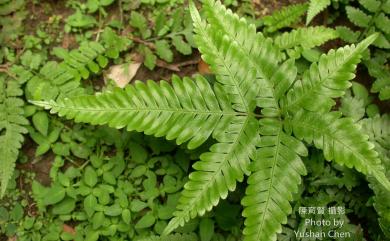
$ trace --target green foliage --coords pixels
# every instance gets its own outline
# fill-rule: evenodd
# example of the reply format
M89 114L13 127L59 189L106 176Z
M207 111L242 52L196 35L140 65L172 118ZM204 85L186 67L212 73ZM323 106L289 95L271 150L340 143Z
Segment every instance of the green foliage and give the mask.
M367 118L360 121L363 127L363 130L370 136L370 140L375 144L376 149L384 163L386 170L386 175L389 179L390 175L390 145L389 147L390 139L390 116L388 114L380 116L378 115L371 118ZM389 238L390 234L388 228L390 224L390 219L388 215L390 208L390 201L389 196L377 180L373 179L370 179L371 183L371 187L375 193L374 202L374 206L379 215L379 223L386 237Z
M307 8L307 4L296 4L294 5L290 5L286 7L284 7L280 10L279 11L275 11L272 15L267 16L263 18L264 23L266 32L274 32L280 29L291 26L292 25L299 21L304 13L306 12Z
M1 30L0 37L0 44L3 46L8 46L14 40L19 36L23 29L23 25L22 23L27 13L24 10L25 4L25 0L4 0L0 2L0 26ZM0 62L2 62L3 57L3 53L0 53Z
M1 114L0 119L0 167L0 198L4 195L9 181L13 174L15 163L18 157L18 154L24 140L23 134L27 132L25 125L29 125L27 119L23 116L24 110L23 111L24 101L19 97L24 94L20 87L20 83L16 82L14 79L8 78L1 74L0 77L0 110Z
M364 35L366 36L374 32L378 32L379 36L373 44L373 45L377 47L386 49L390 48L389 35L390 31L389 26L390 20L388 16L389 12L387 11L385 1L373 0L362 0L358 2L362 5L362 8L359 8L351 6L346 6L346 11L348 19L355 25L364 29Z
M245 217L244 240L275 240L292 209L290 202L294 200L294 193L298 192L301 176L306 174L306 169L301 157L308 155L307 144L323 150L325 158L374 178L386 192L390 192L390 184L374 146L351 119L331 110L336 104L335 98L342 97L351 85L355 69L367 47L376 39L377 35L371 35L360 43L333 50L323 55L300 76L293 58L280 62L281 51L271 40L256 32L256 28L226 9L221 3L208 0L203 3L205 21L201 18L194 4L189 5L194 24L195 40L203 59L210 67L217 80L212 86L202 77L180 79L175 76L172 81L173 88L163 80L159 85L151 81L146 84L138 82L122 90L117 89L94 96L69 97L53 101L39 101L33 102L74 121L98 125L107 124L112 127L143 132L149 135L162 136L179 144L187 142L190 149L200 146L211 136L216 140L208 152L204 152L193 166L194 170L185 185L173 216L162 234L166 235L198 216L204 215L228 196L228 192L236 189L237 181L243 181L244 175L248 175L248 185L242 203ZM155 222L149 212L139 222L138 227L147 227ZM298 16L306 5L298 5L293 15ZM91 173L88 179L91 186L95 184L95 175ZM313 40L311 45L318 45L324 40ZM289 15L290 9L276 16ZM255 113L256 106L261 108L261 114ZM278 17L269 18L268 24ZM109 215L117 214L114 209ZM279 25L270 31L278 30Z
M188 10L184 9L181 7L175 9L174 6L167 5L161 9L151 8L150 12L146 11L140 11L143 9L136 9L131 11L129 24L135 29L133 38L136 38L140 44L138 47L140 53L144 54L144 65L148 68L152 70L156 67L157 57L169 63L173 62L174 58L175 50L182 55L188 55L192 54L192 48L195 47L192 37L192 28L191 19ZM141 42L138 40L138 36L142 38Z
M309 6L308 9L306 21L306 25L308 25L316 15L322 11L326 8L331 4L331 0L310 0Z
M84 92L80 85L80 80L89 78L91 74L95 74L108 65L109 59L115 59L119 57L120 51L126 50L131 42L124 42L119 45L121 39L110 30L106 30L103 34L103 38L105 47L101 44L96 42L83 42L78 49L69 51L61 48L54 49L54 54L63 60L62 62L48 61L39 71L39 73L34 73L19 66L14 68L18 69L17 74L20 79L28 81L26 86L27 98L33 100L47 100L66 97L65 96L79 95ZM113 45L116 41L116 46Z
M288 54L291 58L299 58L302 53L315 47L320 46L326 42L330 40L334 39L338 37L338 33L333 29L320 26L315 27L300 28L293 30L289 32L284 32L283 34L279 35L274 38L274 44L282 50L286 50Z
M85 161L82 165L69 167L64 171L60 171L65 165L64 158L57 156L54 161L51 173L52 182L50 186L46 187L34 180L32 187L32 195L39 210L39 214L45 220L52 219L65 223L78 223L74 227L76 234L70 234L70 240L80 241L88 239L99 240L199 240L196 232L204 236L203 220L194 222L176 233L165 237L158 237L166 226L168 220L172 217L179 197L179 192L186 181L186 171L189 167L189 161L198 158L198 154L182 149L177 149L173 143L168 143L164 140L142 136L135 133L123 132L106 127L84 130L89 138L95 140L94 146L96 148ZM19 237L23 240L31 240L31 233L45 237L46 233L20 228ZM65 233L58 229L53 235L64 240ZM229 240L239 240L228 234ZM111 151L114 147L117 152L113 155ZM172 151L177 154L171 156Z
M384 54L378 53L376 55L369 59L364 62L369 72L369 74L375 78L375 80L371 88L371 92L375 93L379 93L379 99L382 100L386 100L390 99L390 70L387 68L386 63L387 65L388 54Z
M196 241L199 239L193 234L170 234L172 235L164 236L160 236L162 237L156 236L152 236L145 239L141 239L138 241Z
M295 47L300 46L304 49L310 49L314 47L320 46L326 42L330 40L334 39L338 37L338 35L336 31L330 28L326 28L321 26L315 26L317 27L300 28L293 30L290 32L286 32L278 36L274 40L275 44L281 49L290 49Z

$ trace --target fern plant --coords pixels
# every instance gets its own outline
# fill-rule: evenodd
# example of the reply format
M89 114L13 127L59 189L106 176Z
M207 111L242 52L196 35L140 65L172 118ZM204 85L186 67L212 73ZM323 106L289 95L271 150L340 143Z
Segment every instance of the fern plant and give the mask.
M82 42L79 48L68 52L64 49L58 48L54 51L57 57L62 58L63 62L50 61L45 64L37 74L20 66L14 66L15 73L20 80L27 81L26 88L26 95L29 100L47 100L83 94L85 92L81 87L81 80L89 78L92 73L97 73L109 63L109 59L115 59L119 57L119 53L127 49L131 42L124 42L112 31L104 35L108 40L104 42L105 46L97 42ZM113 46L112 41L116 41L117 46Z
M390 47L390 20L389 16L390 12L390 3L386 0L359 0L359 7L348 5L345 7L347 19L362 30L354 31L345 26L339 26L336 28L339 35L344 41L351 43L355 43L375 32L379 33L379 35L373 44L376 47L388 50ZM375 78L371 91L374 93L379 93L379 98L382 100L390 99L390 78L387 77L390 75L388 68L382 66L387 64L388 57L377 57L384 54L374 53L375 58L364 62L371 76ZM329 0L311 0L309 6L307 18L307 25L311 20L311 19L325 8L330 5L331 1ZM378 59L380 59L380 63L376 63Z
M2 74L0 77L0 150L0 198L4 195L9 181L12 177L18 155L18 153L24 139L22 135L28 131L24 126L28 124L27 120L23 115L24 110L23 109L24 101L19 97L24 93L20 88L20 84L14 80L6 77Z
M201 18L194 4L190 3L190 11L194 22L195 40L204 61L208 63L216 77L216 83L211 84L202 76L181 79L174 76L171 85L164 80L158 84L153 81L145 83L138 81L124 89L118 89L93 96L79 96L47 101L36 101L32 103L46 108L59 115L76 121L142 132L148 135L164 136L169 140L176 140L177 144L187 143L188 148L192 149L199 146L212 136L216 141L207 152L202 154L195 164L183 191L173 219L168 224L163 234L167 235L193 218L205 214L236 188L237 182L241 182L248 176L248 185L242 202L245 225L243 232L246 241L275 240L292 209L290 204L306 169L300 157L307 155L307 146L313 145L323 151L326 159L357 170L378 180L386 191L390 191L390 181L386 178L383 166L373 145L352 120L332 110L337 102L333 99L342 97L351 84L355 69L367 47L376 39L377 35L371 35L360 43L329 51L307 69L302 76L297 76L297 70L293 58L281 62L281 51L271 40L256 32L256 28L228 10L219 1L203 0L205 19Z

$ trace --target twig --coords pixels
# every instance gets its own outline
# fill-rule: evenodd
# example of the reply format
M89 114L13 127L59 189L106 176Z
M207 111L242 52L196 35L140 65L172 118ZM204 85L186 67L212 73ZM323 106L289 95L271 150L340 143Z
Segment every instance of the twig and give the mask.
M132 36L128 37L135 42L138 43L143 44L150 48L151 49L155 50L156 48L154 44L150 42L148 42L139 38Z
M194 59L178 63L174 64L170 64L165 62L166 61L158 60L157 59L156 65L159 67L168 69L172 71L179 72L181 67L185 67L185 66L197 64L199 62L199 58L195 58L197 59Z

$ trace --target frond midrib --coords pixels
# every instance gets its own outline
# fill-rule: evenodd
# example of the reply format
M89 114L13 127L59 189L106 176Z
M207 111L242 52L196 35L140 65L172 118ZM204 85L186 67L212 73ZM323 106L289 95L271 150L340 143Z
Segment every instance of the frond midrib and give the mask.
M204 115L208 115L231 116L236 116L239 114L242 116L249 115L245 112L225 111L204 111L193 109L195 110L178 109L160 108L147 108L145 105L145 108L130 108L132 107L121 108L115 107L115 109L110 107L104 108L91 108L69 107L64 105L60 105L46 102L47 106L54 109L58 112L57 110L69 110L77 112L127 112L131 111L138 112L170 112L179 114L180 113L187 114Z

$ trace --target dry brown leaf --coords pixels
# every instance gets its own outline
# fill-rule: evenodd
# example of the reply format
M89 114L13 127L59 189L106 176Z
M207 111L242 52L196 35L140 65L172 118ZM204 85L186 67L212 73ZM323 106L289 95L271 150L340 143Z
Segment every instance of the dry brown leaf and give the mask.
M115 82L118 87L123 88L133 79L137 72L141 64L140 62L131 62L133 63L128 63L117 65L111 66L108 71L106 75L106 79L111 79Z
M74 235L76 234L76 232L74 228L66 224L63 224L63 232L64 232Z
M211 72L211 71L208 64L206 63L201 59L198 64L198 70L200 74L210 74Z

